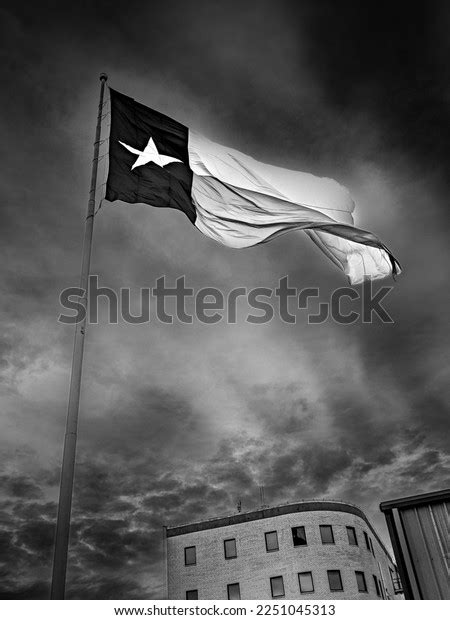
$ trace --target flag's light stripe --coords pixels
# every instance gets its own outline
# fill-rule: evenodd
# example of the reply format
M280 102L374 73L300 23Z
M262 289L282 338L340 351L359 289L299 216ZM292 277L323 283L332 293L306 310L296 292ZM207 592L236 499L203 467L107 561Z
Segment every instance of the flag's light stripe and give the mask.
M282 168L260 162L233 149L219 145L190 130L188 144L189 164L195 175L202 176L209 176L217 179L228 185L275 197L292 203L317 210L341 222L352 224L351 214L354 209L354 202L347 189L332 179L317 177L311 174ZM328 211L341 213L341 218L336 217Z
M227 246L238 248L253 246L295 229L309 230L308 235L326 255L346 273L353 285L367 279L376 279L388 276L393 272L390 256L376 236L354 227L352 215L354 204L347 189L330 179L316 177L311 174L287 170L259 162L232 149L218 145L190 131L188 147L190 166L193 172L192 199L196 209L196 227L204 234Z
M295 229L309 229L315 226L319 226L331 220L321 214L305 212L289 203L289 211L285 210L286 201L277 200L262 194L257 195L233 188L229 188L215 179L193 175L192 197L196 210L196 227L204 234L224 245L235 248L243 248L266 242L276 237ZM320 249L345 272L352 284L357 284L368 278L377 279L391 275L391 264L384 250L348 240L326 232L312 228L307 232Z
M331 260L341 268L347 276L352 284L358 284L369 278L373 280L387 277L392 274L392 264L386 251L382 249L357 243L322 231L313 230L306 231L312 240L326 255Z

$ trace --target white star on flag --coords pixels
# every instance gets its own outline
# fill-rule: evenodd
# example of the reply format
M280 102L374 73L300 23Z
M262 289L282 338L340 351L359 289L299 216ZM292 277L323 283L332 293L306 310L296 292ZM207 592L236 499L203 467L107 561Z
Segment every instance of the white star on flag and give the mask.
M161 167L163 167L173 162L178 162L183 163L181 160L170 156L162 155L159 153L152 137L150 137L147 146L141 151L126 144L119 140L118 142L128 150L139 157L138 158L130 169L132 170L138 166L142 166L150 162L154 163Z

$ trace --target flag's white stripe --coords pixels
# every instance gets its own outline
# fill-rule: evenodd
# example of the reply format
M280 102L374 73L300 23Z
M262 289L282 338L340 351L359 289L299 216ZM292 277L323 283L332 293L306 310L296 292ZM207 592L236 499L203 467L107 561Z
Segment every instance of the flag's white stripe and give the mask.
M259 162L234 150L223 147L191 132L188 145L190 166L194 173L191 194L197 212L196 227L206 235L227 246L242 248L262 243L293 229L305 229L311 238L324 253L345 272L353 284L390 275L392 271L391 263L386 250L359 242L378 243L376 237L353 227L352 213L354 204L347 189L330 179L319 178L310 174L282 169ZM328 233L318 226L330 226L335 234ZM333 230L335 224L341 225Z
M233 149L219 145L190 130L188 145L190 167L197 176L210 176L232 186L268 195L308 207L327 214L332 211L331 217L337 220L335 213L341 213L341 222L352 224L351 214L354 209L354 202L347 189L332 179L317 177L311 174L282 168L260 162Z
M294 228L301 228L302 224L299 220L299 215L293 208L291 213L282 212L287 201L277 200L270 196L260 194L250 198L244 190L231 191L228 186L211 177L198 176L194 174L192 188L192 199L196 208L196 227L202 232L222 244L236 248L243 248L267 241ZM305 218L304 226L308 227L311 223L310 219ZM279 210L271 215L270 209L276 209L280 206Z
M268 196L228 187L215 178L193 175L192 198L196 208L197 216L195 225L204 234L224 245L236 248L243 248L266 242L293 229L307 229L314 225L333 221L324 215L297 208L290 203ZM312 229L307 231L310 237L327 256L345 272L352 284L358 284L368 278L375 279L385 277L391 274L391 265L386 252L380 249L360 244L325 232ZM286 203L290 208L286 210Z
M370 279L374 280L390 276L392 273L392 267L391 262L386 251L382 249L357 243L323 231L313 230L304 231L324 253L343 270L352 284L362 283L365 279Z

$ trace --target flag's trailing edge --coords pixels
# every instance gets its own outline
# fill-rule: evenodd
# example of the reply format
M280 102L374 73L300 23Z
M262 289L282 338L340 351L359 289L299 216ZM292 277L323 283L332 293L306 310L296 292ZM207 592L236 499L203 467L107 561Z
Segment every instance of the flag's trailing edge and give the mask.
M233 149L213 143L174 120L141 104L111 89L111 124L109 146L109 168L105 198L110 201L120 200L130 203L145 203L153 206L181 210L202 233L223 244L235 248L243 248L266 242L293 229L303 229L324 253L345 272L352 284L400 273L400 265L383 243L372 233L354 227L352 215L354 203L347 189L331 179L317 177L308 173L292 171L262 163Z

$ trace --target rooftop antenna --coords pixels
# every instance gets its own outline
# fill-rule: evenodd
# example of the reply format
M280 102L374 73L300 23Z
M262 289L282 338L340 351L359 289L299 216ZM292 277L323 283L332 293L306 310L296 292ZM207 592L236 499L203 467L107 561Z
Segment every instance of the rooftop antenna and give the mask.
M267 506L265 502L265 493L264 486L261 486L259 487L260 495L261 508L266 508Z
M242 509L242 503L241 498L238 498L237 505L237 511L240 513Z

